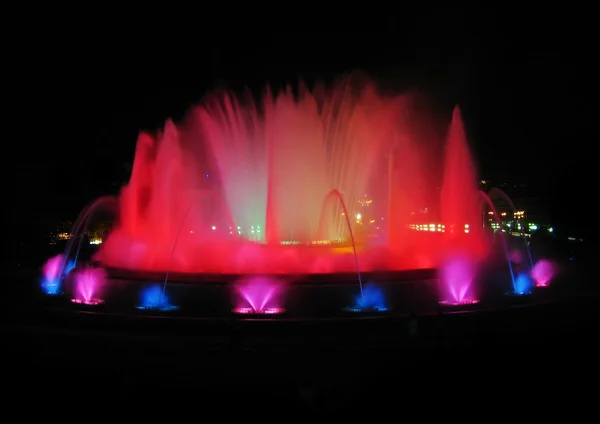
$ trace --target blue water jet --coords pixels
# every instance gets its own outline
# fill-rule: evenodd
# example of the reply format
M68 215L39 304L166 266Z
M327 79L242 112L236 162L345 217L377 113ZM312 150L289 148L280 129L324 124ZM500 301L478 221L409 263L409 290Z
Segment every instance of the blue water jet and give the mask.
M355 304L347 309L352 312L386 312L388 309L384 291L380 287L370 282L363 286L362 292L355 298Z
M533 288L535 283L532 277L526 272L522 272L515 278L514 291L507 293L508 295L519 296L525 296L531 294Z
M56 279L52 280L43 279L41 285L42 291L43 289L44 294L49 295L56 295L60 294L61 291L61 287L60 280Z
M163 289L160 285L156 284L151 286L144 288L141 293L140 303L137 307L137 309L142 310L167 311L178 309L178 307L171 304L167 295L163 291Z

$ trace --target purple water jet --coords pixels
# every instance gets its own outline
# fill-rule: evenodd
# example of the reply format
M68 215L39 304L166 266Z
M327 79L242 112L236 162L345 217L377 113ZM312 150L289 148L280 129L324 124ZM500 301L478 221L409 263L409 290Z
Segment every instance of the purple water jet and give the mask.
M88 305L98 305L105 302L100 298L102 289L105 287L107 275L105 271L101 268L86 267L82 269L76 269L74 272L74 297L71 302Z
M74 267L74 261L65 261L65 255L60 254L46 260L42 268L42 276L41 287L44 292L49 295L59 295L62 291L62 282L64 278Z
M58 280L61 276L61 272L62 264L64 260L64 255L60 254L48 259L44 264L42 268L42 273L44 281L50 281L50 282Z
M269 277L261 276L253 276L238 281L235 285L235 289L239 297L238 305L234 308L233 312L239 314L265 314L269 315L282 313L286 310L280 304L283 291L283 285L281 282Z
M552 280L556 275L558 271L557 267L552 261L545 259L541 259L534 265L531 271L531 276L535 282L536 287L544 288L549 286Z
M475 268L471 259L467 257L462 257L458 256L449 260L442 265L440 278L443 284L443 299L440 303L444 305L463 305L479 303L475 296L475 289L474 285L475 277Z

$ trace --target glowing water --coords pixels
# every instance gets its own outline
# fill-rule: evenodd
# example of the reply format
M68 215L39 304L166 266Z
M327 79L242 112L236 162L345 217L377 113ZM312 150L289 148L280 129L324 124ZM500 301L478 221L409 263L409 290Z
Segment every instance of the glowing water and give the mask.
M481 219L480 211L479 190L477 184L477 175L468 144L460 111L457 106L453 112L452 119L448 133L445 150L444 173L441 195L441 211L442 221L446 226L446 235L454 239L464 234L463 228L469 228L472 235L468 238L481 237L480 225ZM470 242L469 246L478 247Z
M260 102L223 93L212 94L178 126L169 120L156 136L140 133L130 181L120 195L119 224L102 244L96 259L110 267L163 272L255 274L334 272L360 272L355 265L360 255L361 270L392 269L410 269L436 266L443 246L431 240L435 235L407 231L409 219L414 210L439 203L433 198L440 181L434 172L442 166L437 137L423 129L434 126L430 115L417 107L414 95L383 96L367 81L348 78L336 84L330 90L316 89L311 92L302 86L294 94L290 89L274 94L267 90ZM464 137L460 115L456 110L453 117L446 153L446 165L441 203L444 219L459 220L461 226L470 221L474 170ZM348 209L344 213L340 202L331 208L322 206L331 189L337 189ZM461 239L461 248L479 254L476 237ZM214 193L210 196L197 196L198 191Z
M442 265L440 277L445 290L444 297L441 303L451 305L461 305L477 303L474 291L475 269L473 262L469 257L458 256L452 258Z
M515 280L514 288L514 292L510 294L521 296L526 295L530 293L534 285L534 282L532 278L527 272L522 272L518 274Z
M366 312L370 311L377 312L383 312L388 310L387 304L384 291L379 287L373 283L370 282L365 284L364 288L360 295L356 297L354 305L348 309L353 312Z
M459 109L455 108L453 112L452 120L447 137L443 184L441 194L441 211L442 219L445 225L444 240L444 260L441 266L440 280L443 286L443 303L456 304L475 303L474 282L478 262L483 256L485 249L480 223L480 216L479 191L477 185L476 171L470 153Z
M514 217L517 210L511 198L502 190L498 188L493 188L489 190L488 195L491 198L497 197L506 202L509 206ZM534 265L533 259L530 247L527 238L523 237L524 242L526 251L527 252L530 266L530 269L532 269ZM499 227L501 228L501 221L498 216Z
M43 276L41 286L45 293L49 295L55 295L61 292L62 281L72 269L76 266L82 243L86 232L92 218L100 211L108 210L114 214L118 209L118 204L117 199L113 196L105 196L95 200L84 208L76 220L73 226L70 238L65 249L65 253L49 259L43 266ZM75 252L73 251L76 244Z
M62 289L62 279L74 268L74 262L70 261L65 261L65 255L59 254L47 260L43 266L42 271L42 276L41 287L44 292L49 295L56 295L60 293Z
M169 297L163 291L161 285L155 284L156 285L149 286L143 289L140 295L140 304L136 307L141 310L164 311L176 310L178 307L171 304Z
M166 269L165 277L163 287L163 295L165 293L169 277L169 274L177 246L185 224L189 214L196 202L198 198L191 201L189 206L186 211L182 219L174 240L172 250L167 268ZM218 202L221 199L214 195L214 193L208 190L201 190L199 193L200 197L204 196L208 196L212 199L217 199ZM235 239L237 239L238 233L237 233L235 224L229 215L229 228L231 232L235 231ZM205 237L205 240L210 238ZM213 229L211 226L211 230Z
M504 233L500 230L500 238L503 248L504 252L511 278L513 290L514 293L518 293L516 280L509 251L507 242ZM487 194L483 192L480 192L481 197L488 206L493 213L495 217L498 217L498 212L496 209L494 204Z
M281 307L282 283L270 277L258 276L245 278L236 283L236 290L242 300L234 310L235 313L244 314L278 314L285 310Z
M531 276L535 282L536 287L548 287L553 278L556 276L558 270L556 265L552 261L544 259L541 259L534 265L531 271Z
M363 287L361 274L358 256L356 246L354 235L352 230L352 226L350 222L348 210L341 194L338 190L334 189L329 194L326 198L331 196L338 197L347 225L348 232L350 236L356 266L356 270L360 291L361 298L363 296Z
M101 246L96 258L105 266L165 273L163 283L146 288L141 294L140 309L172 310L166 291L170 273L219 273L265 275L282 274L356 272L361 292L355 309L386 310L384 292L375 286L363 287L361 271L427 268L443 264L441 275L448 303L476 302L474 279L479 260L488 252L482 229L475 169L458 107L454 110L444 149L422 129L431 126L430 117L414 108L412 96L383 96L369 83L357 84L351 78L326 91L300 88L298 94L287 90L274 95L268 90L260 102L223 93L210 96L179 126L168 120L160 134L139 134L131 178L119 196L119 222ZM253 314L280 309L280 305L266 306L273 298L269 281L253 280L238 291ZM101 198L83 211L76 223L64 260L70 256L77 238L76 260L89 219L100 205L115 203ZM431 220L439 213L442 224L428 224L426 232L408 231L412 219ZM434 173L443 168L443 177ZM515 278L509 261L515 291ZM443 150L443 158L435 154Z
M71 263L76 267L84 236L92 219L99 211L108 211L114 216L116 215L119 205L117 198L113 196L104 196L95 200L89 204L81 211L72 228L71 237L68 242L63 257L63 261L61 265L61 274L66 275L66 270ZM73 255L73 249L76 243L77 246Z
M106 279L106 271L101 268L86 267L86 268L75 270L74 285L75 295L72 302L90 305L97 305L103 303L103 300L100 298L101 294L101 290L105 287Z

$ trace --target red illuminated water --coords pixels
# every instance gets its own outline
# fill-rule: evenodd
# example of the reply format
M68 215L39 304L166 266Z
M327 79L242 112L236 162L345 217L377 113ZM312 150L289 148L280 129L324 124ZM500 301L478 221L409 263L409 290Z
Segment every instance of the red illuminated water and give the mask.
M444 301L450 304L469 304L477 301L474 283L479 262L487 252L482 223L482 210L474 163L469 150L460 110L456 107L453 112L451 124L447 137L443 184L440 203L442 220L445 226L440 274Z
M474 163L468 145L460 110L456 107L453 112L452 119L447 138L443 181L440 204L442 220L446 227L445 238L449 244L455 246L460 245L461 250L467 250L471 255L476 257L483 247L482 213L479 189L477 183L477 175Z
M464 233L464 225L479 215L474 167L465 140L459 113L455 113L445 156L440 138L422 129L435 126L430 114L416 107L416 98L410 95L394 96L381 95L370 82L349 77L327 89L308 90L301 86L294 94L290 89L274 94L267 90L260 102L226 93L215 93L190 112L186 120L177 125L168 120L160 134L139 134L131 178L120 194L120 221L101 246L97 258L107 266L132 269L196 273L313 273L356 272L356 265L341 201L326 196L335 188L342 194L356 240L361 270L394 270L435 267L441 259L443 250L457 243L443 243L440 219L430 212L440 202L443 220L456 228L463 246L478 253L477 238ZM436 225L439 231L409 231L409 224ZM437 172L446 162L443 182ZM443 187L440 200L437 187Z

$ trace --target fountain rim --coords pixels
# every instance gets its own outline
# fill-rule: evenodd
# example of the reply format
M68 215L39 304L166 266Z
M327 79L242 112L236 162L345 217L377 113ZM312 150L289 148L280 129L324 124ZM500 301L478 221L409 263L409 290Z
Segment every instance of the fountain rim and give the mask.
M237 314L232 311L227 315L221 316L189 316L177 314L178 308L163 310L149 308L145 312L139 308L129 313L122 313L108 312L102 309L82 308L76 308L64 306L72 302L63 303L63 306L42 306L41 311L49 316L68 317L85 319L86 318L131 323L152 322L159 326L166 325L170 328L177 327L180 323L184 329L187 324L230 324L232 320L240 324L245 323L259 322L266 323L270 322L276 325L286 324L341 323L359 322L388 323L405 323L412 317L419 319L430 319L441 316L449 316L464 315L473 316L509 314L521 309L538 310L550 307L559 307L562 303L555 300L545 300L519 304L508 302L498 305L487 305L479 303L477 308L444 308L416 314L404 311L398 312L391 309L385 312L351 312L346 309L342 309L340 315L321 317L288 317L286 309L279 314L272 315L268 314Z
M255 277L267 277L296 285L328 285L345 286L358 284L355 271L346 272L297 274L293 273L185 273L169 272L169 283L200 285L218 285L229 284L244 278ZM362 272L364 282L373 281L379 284L399 284L417 281L439 280L437 268L422 268L420 269L392 270L385 270ZM166 271L149 271L110 267L95 262L94 266L102 267L107 273L108 278L112 280L143 281L159 281L164 280Z

